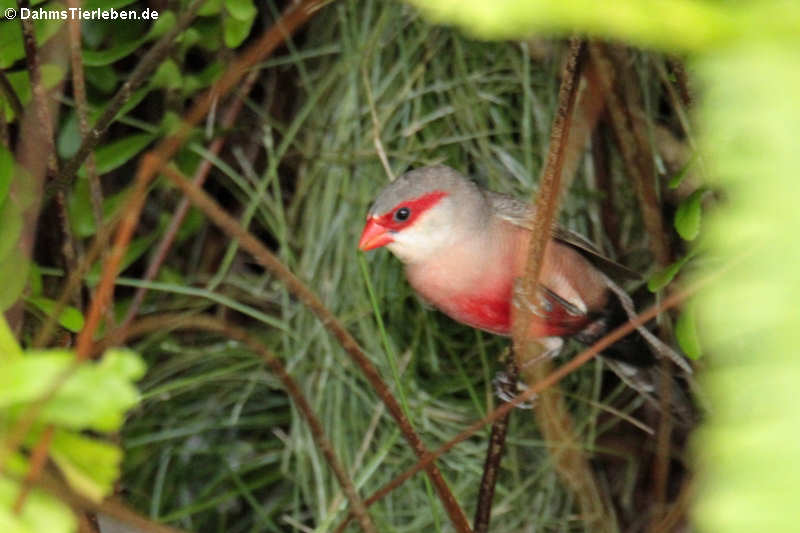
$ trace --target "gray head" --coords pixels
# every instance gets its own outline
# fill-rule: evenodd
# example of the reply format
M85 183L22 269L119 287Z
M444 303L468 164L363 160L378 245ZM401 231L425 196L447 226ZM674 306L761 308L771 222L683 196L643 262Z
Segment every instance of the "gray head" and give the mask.
M367 223L359 245L362 250L373 249L384 245L404 262L411 263L424 260L432 254L468 235L470 231L485 226L490 215L489 206L483 193L477 185L450 167L438 165L413 170L401 176L381 190L367 215Z

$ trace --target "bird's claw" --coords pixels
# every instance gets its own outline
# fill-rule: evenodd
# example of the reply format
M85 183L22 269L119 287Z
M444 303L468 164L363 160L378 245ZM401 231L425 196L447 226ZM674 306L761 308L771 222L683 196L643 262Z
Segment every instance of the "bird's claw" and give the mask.
M527 385L523 382L519 380L511 380L506 372L501 371L496 374L492 382L494 387L496 396L504 402L511 402L518 396L527 390ZM533 395L527 400L514 406L521 409L531 409L535 403L537 395Z

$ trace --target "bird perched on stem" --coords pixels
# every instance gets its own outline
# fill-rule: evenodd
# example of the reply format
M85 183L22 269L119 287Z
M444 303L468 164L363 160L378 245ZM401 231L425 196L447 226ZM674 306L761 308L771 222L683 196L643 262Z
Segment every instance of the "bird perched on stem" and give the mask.
M591 243L571 232L556 227L546 248L540 279L540 289L536 295L520 295L515 283L524 273L533 207L512 197L483 189L453 169L445 166L430 166L411 171L399 177L382 190L369 210L358 248L365 251L385 246L404 263L409 283L421 297L458 322L499 335L510 335L513 300L518 297L532 309L534 317L528 330L531 337L557 339L572 337L589 344L626 319L633 311L629 299L610 278L622 276L638 276L628 269L602 256ZM611 357L639 365L652 363L652 355L644 343L630 336L604 352ZM639 329L651 344L664 345L643 328ZM680 366L686 367L682 358L678 358Z

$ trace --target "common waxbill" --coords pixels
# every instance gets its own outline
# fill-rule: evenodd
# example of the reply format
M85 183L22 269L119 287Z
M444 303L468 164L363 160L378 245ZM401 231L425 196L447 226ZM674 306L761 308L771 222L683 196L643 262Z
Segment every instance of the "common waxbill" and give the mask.
M369 210L358 248L364 251L385 246L404 263L408 280L417 293L430 303L457 321L495 334L510 335L511 311L515 280L523 275L531 232L529 227L532 207L512 197L483 189L448 166L430 166L411 171L399 177L382 190ZM624 318L612 319L610 309L620 309L611 291L606 273L631 273L627 269L601 256L588 241L568 231L556 228L547 246L540 277L541 292L533 298L527 298L535 312L529 332L533 338L574 336L583 342L591 342ZM629 349L609 350L606 355L634 363L646 364L652 361L652 355L643 343L637 342L637 353L631 354Z

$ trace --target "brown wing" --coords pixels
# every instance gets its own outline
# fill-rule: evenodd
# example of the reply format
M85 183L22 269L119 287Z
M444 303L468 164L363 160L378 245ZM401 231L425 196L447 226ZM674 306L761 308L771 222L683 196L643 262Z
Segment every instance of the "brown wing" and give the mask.
M642 279L638 273L622 265L603 255L601 251L592 243L580 235L572 231L556 226L552 232L553 238L577 250L601 271L613 278L620 279ZM515 198L504 194L484 190L484 194L495 212L499 217L521 227L531 229L530 222L533 216L534 210L533 206Z

